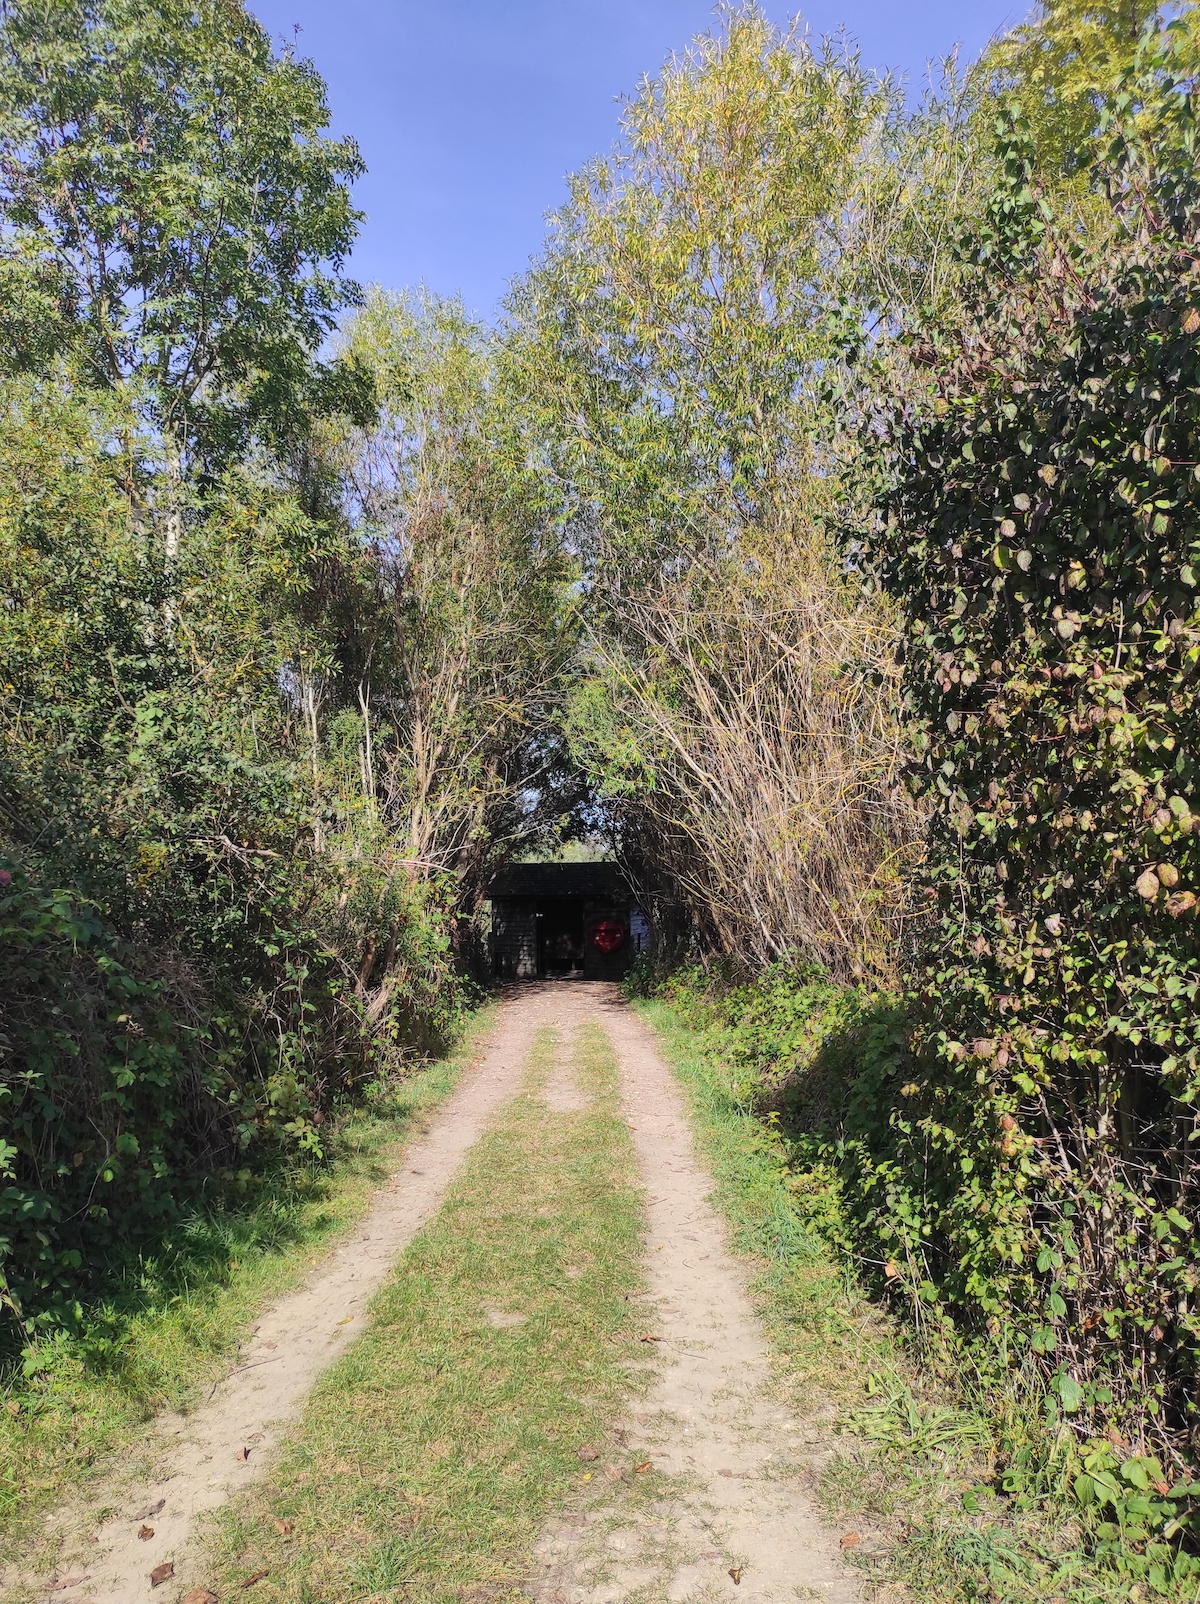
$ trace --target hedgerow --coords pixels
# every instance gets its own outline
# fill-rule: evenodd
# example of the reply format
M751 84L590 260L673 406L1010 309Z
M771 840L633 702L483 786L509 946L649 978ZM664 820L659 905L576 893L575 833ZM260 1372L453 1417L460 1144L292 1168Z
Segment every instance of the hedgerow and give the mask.
M1193 83L1168 33L1151 37L1112 105L1102 178L1113 226L1084 240L1044 201L1019 118L1004 123L997 152L1005 178L974 241L966 316L921 328L912 349L930 378L928 392L877 419L880 516L867 552L904 614L904 706L916 733L916 784L933 813L920 889L927 915L908 1055L863 1084L842 1132L841 1167L854 1171L859 1231L873 1236L889 1282L922 1322L992 1346L1042 1377L1082 1440L1100 1435L1180 1465L1200 1451L1195 1385L1200 1327L1195 1310L1200 1063L1195 1020L1200 978L1196 831L1200 831L1197 665L1200 661L1200 266Z

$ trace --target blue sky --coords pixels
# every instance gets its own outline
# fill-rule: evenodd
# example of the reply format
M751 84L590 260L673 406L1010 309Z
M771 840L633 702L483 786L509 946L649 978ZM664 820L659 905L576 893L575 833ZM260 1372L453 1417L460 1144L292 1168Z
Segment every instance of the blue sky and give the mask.
M328 82L335 129L356 136L370 171L355 193L368 215L352 266L358 277L396 288L421 282L442 293L461 293L472 310L490 316L509 279L522 271L542 240L544 215L565 197L565 176L615 141L620 98L713 21L709 0L284 0L250 0L250 7L273 34L295 40ZM869 63L921 80L927 63L957 45L973 57L994 33L1023 19L1025 0L821 0L804 8L804 18L818 35L845 25ZM767 1L767 13L782 23L796 8Z

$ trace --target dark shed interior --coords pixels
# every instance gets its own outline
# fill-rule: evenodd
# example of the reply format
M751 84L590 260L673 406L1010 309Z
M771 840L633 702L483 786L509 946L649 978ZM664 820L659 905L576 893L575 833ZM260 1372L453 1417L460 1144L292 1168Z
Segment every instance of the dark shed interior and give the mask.
M623 978L645 940L646 923L615 863L540 863L512 865L494 879L488 893L491 903L491 962L494 975L504 979L568 978L611 981Z

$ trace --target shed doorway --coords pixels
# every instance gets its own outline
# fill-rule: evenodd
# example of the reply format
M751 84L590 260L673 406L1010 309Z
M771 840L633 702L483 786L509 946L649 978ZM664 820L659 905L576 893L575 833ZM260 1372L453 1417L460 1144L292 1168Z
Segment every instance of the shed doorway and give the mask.
M585 935L585 903L582 897L539 898L536 911L540 974L545 977L582 978L584 971Z

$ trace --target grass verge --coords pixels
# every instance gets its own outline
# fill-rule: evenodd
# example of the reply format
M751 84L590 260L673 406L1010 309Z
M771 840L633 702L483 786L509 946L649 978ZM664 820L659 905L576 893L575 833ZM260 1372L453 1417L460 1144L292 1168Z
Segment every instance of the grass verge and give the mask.
M667 1002L652 999L634 1005L656 1034L689 1099L696 1136L716 1180L715 1201L731 1224L733 1245L757 1265L753 1290L790 1400L803 1411L836 1406L837 1443L814 1488L827 1514L862 1538L847 1554L863 1570L869 1597L921 1600L923 1604L1111 1604L1168 1599L1181 1604L1200 1604L1200 1591L1189 1557L1163 1552L1157 1577L1148 1576L1147 1556L1114 1542L1096 1542L1067 1495L1051 1484L1055 1446L1033 1400L1022 1423L1019 1398L1006 1402L1007 1419L968 1375L928 1374L896 1328L859 1293L851 1270L831 1253L819 1234L820 1201L809 1194L806 1176L790 1169L783 1140L749 1105L722 1058L719 1030L698 1029ZM1010 1444L1027 1444L1023 1463Z
M461 1043L447 1058L383 1087L326 1127L326 1156L322 1161L293 1157L265 1173L241 1172L216 1208L193 1211L170 1232L155 1255L142 1254L116 1269L106 1298L87 1310L81 1333L44 1342L21 1357L0 1380L0 1551L13 1552L48 1507L58 1503L117 1453L137 1443L146 1422L161 1411L190 1409L225 1369L259 1310L296 1284L366 1211L375 1187L392 1171L398 1151L449 1092L494 1016L487 1007L475 1015Z
M406 1601L519 1598L534 1541L549 1512L591 1477L576 1449L602 1436L607 1422L646 1371L621 1340L631 1332L630 1298L638 1291L642 1208L630 1140L619 1111L616 1062L602 1031L585 1026L574 1059L574 1075L589 1104L575 1112L554 1112L538 1094L555 1060L555 1039L546 1032L536 1042L522 1092L472 1151L436 1219L412 1242L374 1303L372 1327L317 1383L303 1420L281 1451L271 1479L220 1515L203 1582L221 1597L233 1596L255 1576L255 1604L332 1604L402 1598Z

